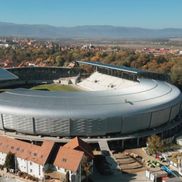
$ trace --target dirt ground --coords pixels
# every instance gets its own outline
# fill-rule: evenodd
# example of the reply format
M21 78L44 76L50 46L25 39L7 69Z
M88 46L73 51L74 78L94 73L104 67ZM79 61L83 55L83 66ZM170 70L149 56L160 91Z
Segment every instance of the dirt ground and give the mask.
M139 172L145 171L146 170L145 163L148 159L148 157L143 150L144 149L138 148L140 149L128 149L121 152L115 152L114 155L115 158L120 167L122 172L131 174L135 174Z

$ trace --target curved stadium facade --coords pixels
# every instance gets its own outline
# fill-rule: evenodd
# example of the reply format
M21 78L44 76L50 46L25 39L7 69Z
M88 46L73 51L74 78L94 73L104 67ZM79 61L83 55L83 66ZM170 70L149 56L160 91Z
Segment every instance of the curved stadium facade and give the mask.
M90 64L96 68L103 75L112 75L112 77L117 77L117 84L121 78L125 83L132 82L129 86L119 86L118 88L113 85L108 89L99 89L95 87L95 91L65 92L55 92L37 91L26 89L13 89L0 93L0 130L11 130L27 134L53 136L82 136L86 137L105 136L122 136L142 131L151 130L162 126L171 125L182 110L182 96L179 89L168 82L156 79L149 78L152 74L138 70L121 67L116 67L97 63L83 62L78 63ZM7 70L18 76L19 80L1 80L0 85L3 87L25 83L42 82L69 76L71 70L62 68L41 68L36 67L32 68L14 68ZM88 79L93 87L101 81ZM107 85L108 77L102 77L106 80L100 83ZM77 69L70 74L74 75L78 75Z

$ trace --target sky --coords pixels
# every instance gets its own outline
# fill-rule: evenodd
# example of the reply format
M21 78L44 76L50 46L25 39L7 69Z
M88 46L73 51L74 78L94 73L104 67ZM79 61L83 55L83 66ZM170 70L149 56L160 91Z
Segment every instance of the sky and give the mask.
M161 28L182 28L182 0L0 0L0 22L8 22L24 24L45 24L57 26L65 26L70 27L70 26L93 25L109 25L118 26L135 27L152 28L156 29Z

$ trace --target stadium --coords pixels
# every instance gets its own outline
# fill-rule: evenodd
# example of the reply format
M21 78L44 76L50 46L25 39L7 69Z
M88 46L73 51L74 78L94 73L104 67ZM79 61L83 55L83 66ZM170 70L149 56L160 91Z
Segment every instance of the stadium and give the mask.
M79 136L90 139L107 138L110 140L137 138L141 138L153 134L158 133L164 136L174 135L180 129L182 124L180 116L182 108L182 94L178 88L166 81L167 77L163 75L131 68L103 64L96 62L88 62L76 61L79 65L83 64L92 66L95 70L91 75L86 78L82 79L79 68L53 68L49 67L43 68L39 67L0 69L0 86L2 90L0 94L0 111L1 115L0 122L0 129L3 131L10 131L29 135L59 137L70 137ZM56 80L62 83L66 79L70 78L68 84L74 84L81 89L79 92L74 91L70 92L62 92L38 90L34 90L23 88L16 88L26 84L51 83Z

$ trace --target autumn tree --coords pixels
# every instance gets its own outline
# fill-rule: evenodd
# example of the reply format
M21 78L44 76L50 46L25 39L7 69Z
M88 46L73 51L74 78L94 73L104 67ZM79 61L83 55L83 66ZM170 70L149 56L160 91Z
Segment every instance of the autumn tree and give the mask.
M81 165L82 167L82 173L85 177L86 181L90 180L88 179L90 178L88 178L91 173L92 167L92 166L89 162L88 158L84 155L82 161Z
M178 61L172 68L171 71L171 78L173 82L179 85L182 85L182 61Z
M158 152L162 152L163 150L163 143L161 139L158 135L153 135L147 138L147 150L150 155L156 154Z

